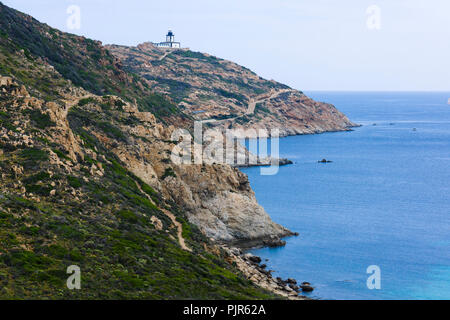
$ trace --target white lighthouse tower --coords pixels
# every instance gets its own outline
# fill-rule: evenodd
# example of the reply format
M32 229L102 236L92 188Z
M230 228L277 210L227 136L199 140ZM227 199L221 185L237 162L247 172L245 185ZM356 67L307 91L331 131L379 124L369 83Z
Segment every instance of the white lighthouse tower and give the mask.
M166 41L164 42L157 43L153 43L156 47L167 48L181 48L181 43L179 42L175 42L175 37L174 33L170 30L169 30L166 36Z

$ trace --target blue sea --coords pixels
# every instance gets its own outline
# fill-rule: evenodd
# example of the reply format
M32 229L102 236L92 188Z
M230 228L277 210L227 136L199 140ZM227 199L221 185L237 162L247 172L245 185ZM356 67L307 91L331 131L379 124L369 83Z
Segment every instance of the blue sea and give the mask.
M363 125L353 131L289 137L280 139L280 155L294 161L293 165L282 167L276 176L261 176L259 168L242 169L248 176L258 201L275 221L300 233L299 237L288 238L286 247L256 249L251 252L267 260L268 268L277 271L272 275L311 282L316 289L308 296L319 299L450 299L450 107L447 103L450 93L390 93L310 92L309 96L317 100L332 103L353 121ZM368 276L367 267L377 265L381 271L381 288L370 290L366 283ZM324 158L334 161L327 164L317 163Z

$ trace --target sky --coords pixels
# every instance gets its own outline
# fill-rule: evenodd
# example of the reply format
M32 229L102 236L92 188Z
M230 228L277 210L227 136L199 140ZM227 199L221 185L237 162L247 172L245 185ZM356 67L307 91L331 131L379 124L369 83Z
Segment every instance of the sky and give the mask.
M172 29L178 42L192 50L209 53L238 63L249 68L264 78L279 81L299 90L376 91L450 91L450 0L237 0L12 0L0 0L6 5L31 15L55 28L101 41L106 44L136 45L145 41L159 42L164 40L168 29ZM72 5L79 7L79 30L73 22L75 11L67 12Z

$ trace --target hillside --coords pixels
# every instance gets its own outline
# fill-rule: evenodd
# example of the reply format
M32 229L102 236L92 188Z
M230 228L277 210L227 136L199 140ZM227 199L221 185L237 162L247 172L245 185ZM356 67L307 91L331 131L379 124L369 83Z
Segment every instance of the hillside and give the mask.
M139 75L148 81L149 87L162 94L167 95L177 104L181 111L196 120L208 120L210 126L223 129L230 128L260 128L269 129L278 128L283 136L289 135L319 133L329 131L341 131L348 130L355 125L332 105L314 101L299 91L277 82L265 80L250 70L235 63L215 57L205 53L195 52L185 49L167 49L155 47L150 43L144 43L134 47L129 47L114 45L107 46L113 55L122 61L124 68Z
M264 240L290 235L290 231L275 223L257 203L246 176L229 165L176 165L170 161L170 154L177 142L169 141L173 127L167 124L188 122L192 119L177 108L173 99L152 91L148 83L124 67L123 63L98 42L58 31L0 3L0 173L0 299L51 299L68 298L91 299L255 299L297 296L295 291L281 287L266 273L260 272L245 260L238 251L228 249L220 244L238 240ZM66 287L66 267L77 264L82 270L82 290L69 291Z
M9 45L8 53L20 51L28 58L36 57L38 63L51 65L63 78L71 81L74 86L80 87L94 94L103 95L109 94L119 96L128 102L137 102L142 111L151 111L159 120L178 122L184 118L180 113L174 102L157 94L148 87L147 82L142 80L136 75L123 70L122 62L114 57L100 42L76 35L65 33L41 23L29 16L0 4L1 15L0 26L0 34L3 50ZM0 73L13 75L25 83L33 82L38 85L43 99L50 101L56 97L51 87L45 87L45 82L39 85L39 81L31 77L26 69L13 67L11 63L1 64Z

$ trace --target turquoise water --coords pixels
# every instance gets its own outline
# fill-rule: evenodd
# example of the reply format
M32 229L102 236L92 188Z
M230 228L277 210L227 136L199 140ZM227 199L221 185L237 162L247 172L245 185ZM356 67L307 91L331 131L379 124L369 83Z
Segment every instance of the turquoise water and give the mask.
M293 277L300 281L310 281L317 289L309 296L321 299L450 299L450 107L447 103L450 93L344 93L314 92L308 94L314 99L333 103L352 120L364 125L352 132L332 133L284 138L280 140L280 155L294 161L293 165L282 167L276 176L261 176L258 168L242 169L247 173L258 200L275 221L299 233L299 237L288 238L285 248L265 248L251 251L268 261L268 267L276 271L273 276ZM366 283L368 276L366 268L375 264L381 268L381 290L368 290ZM333 163L317 164L321 158L331 159Z

